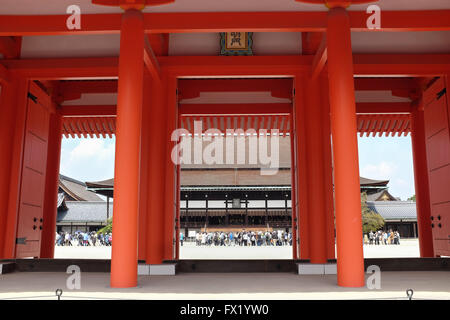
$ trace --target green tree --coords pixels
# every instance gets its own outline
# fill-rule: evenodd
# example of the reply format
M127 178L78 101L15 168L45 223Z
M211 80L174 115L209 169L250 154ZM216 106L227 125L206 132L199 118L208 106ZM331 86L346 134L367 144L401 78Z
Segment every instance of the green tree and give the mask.
M362 219L363 225L363 233L368 233L371 231L376 231L380 229L384 226L385 222L383 217L377 213L368 208L367 203L367 197L366 193L362 193L361 196Z
M99 230L98 230L97 234L103 233L104 234L112 233L112 218L111 218L107 220L107 225L101 229Z
M412 201L416 202L416 195L414 195L409 198L407 199L410 201Z

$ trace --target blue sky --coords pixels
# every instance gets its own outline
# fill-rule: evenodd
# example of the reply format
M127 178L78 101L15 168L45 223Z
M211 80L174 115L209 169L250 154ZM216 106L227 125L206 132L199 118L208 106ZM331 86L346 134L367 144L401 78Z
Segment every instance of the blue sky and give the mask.
M414 194L414 179L410 136L405 137L366 137L358 138L359 154L360 175L367 178L376 179L386 179L390 180L389 187L390 194L405 200ZM62 145L60 173L82 181L97 181L112 178L114 174L114 161L115 139L69 139L63 138Z
M366 137L358 138L360 175L367 178L376 179L386 179L390 180L389 187L389 191L393 196L402 198L400 200L406 200L410 197L415 194L414 183L413 162L410 136L404 137Z

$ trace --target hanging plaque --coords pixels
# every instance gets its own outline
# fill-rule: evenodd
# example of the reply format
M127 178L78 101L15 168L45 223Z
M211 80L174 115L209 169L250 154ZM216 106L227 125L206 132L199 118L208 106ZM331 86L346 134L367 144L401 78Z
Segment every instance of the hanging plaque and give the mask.
M253 45L252 38L253 32L226 32L224 33L220 33L221 37L221 55L253 55L252 46Z

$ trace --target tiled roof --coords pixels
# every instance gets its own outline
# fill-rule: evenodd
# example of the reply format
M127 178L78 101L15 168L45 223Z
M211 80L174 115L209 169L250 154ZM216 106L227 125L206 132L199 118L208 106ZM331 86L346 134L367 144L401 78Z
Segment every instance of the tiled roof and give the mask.
M382 190L375 193L369 194L367 194L367 201L378 201L383 195L387 195L387 196L389 199L389 201L397 201L397 199L392 196L387 190Z
M411 201L367 201L368 207L375 212L380 214L385 220L417 220L416 203Z
M386 186L389 182L389 180L375 180L362 177L360 177L360 185L363 186Z
M217 186L221 187L230 186L257 186L261 187L268 186L289 186L291 183L291 179L290 170L281 169L274 175L261 175L259 170L243 169L244 170L232 169L218 169L216 168L212 170L189 170L191 169L182 170L181 181L181 186L186 186L190 187L199 186ZM91 189L112 189L114 186L114 179L108 179L108 180L92 182L86 182L87 187ZM374 180L360 177L360 183L361 187L374 186L382 187L387 185L390 180Z
M103 201L98 195L93 192L86 189L86 184L82 182L68 177L60 174L60 179L59 184L60 188L72 198L78 201Z
M65 201L68 210L58 210L57 218L57 222L105 222L107 219L107 202L101 201ZM109 217L112 217L113 205L112 201L109 204Z
M57 222L103 222L107 220L106 202L93 202L65 201L68 210L58 210ZM386 220L417 220L416 207L416 203L409 201L367 201L367 204L370 209L379 214ZM113 203L110 203L109 217L112 217Z

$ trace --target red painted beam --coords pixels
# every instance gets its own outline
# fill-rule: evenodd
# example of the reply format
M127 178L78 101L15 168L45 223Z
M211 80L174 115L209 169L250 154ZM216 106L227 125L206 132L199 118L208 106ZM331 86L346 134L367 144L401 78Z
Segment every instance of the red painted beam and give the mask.
M146 33L164 33L219 32L237 31L262 32L322 32L326 31L327 11L322 12L197 12L175 13L144 13L144 25ZM121 14L82 14L82 30L69 30L66 26L66 21L70 15L42 15L36 16L30 15L26 16L0 15L0 36L62 35L67 34L104 34L119 33L121 24ZM370 15L363 11L349 11L350 22L352 31L367 31L371 32L388 31L450 31L450 10L432 10L430 11L383 11L381 29L375 31L367 29L367 20Z
M62 117L88 117L99 116L103 117L108 116L115 117L117 113L117 109L116 105L63 105L60 110Z
M168 55L169 43L169 39L170 35L168 34L147 34L147 37L150 44L156 56L166 56Z
M59 89L61 93L70 94L75 94L75 93L79 94L83 93L87 94L104 93L117 93L118 84L116 80L94 80L92 81L63 81L59 82Z
M327 45L326 34L322 35L322 39L318 49L314 57L314 59L312 65L312 73L311 77L312 79L316 79L320 74L324 68L327 61L328 54L327 49Z
M292 105L288 103L286 104L266 103L268 104L180 104L178 109L179 115L183 117L194 116L224 116L231 115L235 116L256 115L289 115L292 110Z
M318 50L321 44L323 38L324 32L303 32L302 35L302 53L305 55L314 55Z
M145 37L144 46L144 63L148 70L153 80L157 80L160 81L161 79L161 72L160 68L159 63L155 55L147 37Z
M201 92L271 92L272 97L292 99L292 79L226 79L228 80L218 79L192 80L180 79L178 89L179 99L187 99L199 97Z
M158 59L162 68L167 67L169 71L179 76L256 76L268 76L272 75L291 77L299 73L310 72L314 56L263 56L243 57L235 56L231 57L217 56L180 56L162 57ZM353 54L354 72L355 76L372 77L382 76L391 77L407 77L438 76L450 73L450 54Z
M13 70L19 76L32 80L57 80L110 79L117 79L118 75L118 57L100 57L98 58L58 58L36 59L4 60L0 62L7 68Z
M287 78L299 73L306 73L310 72L314 56L301 56L293 55L291 56L163 56L157 58L159 62L161 69L166 68L169 73L178 77L204 77L208 76L225 77L274 77ZM64 58L40 59L2 60L1 64L18 75L30 79L48 80L99 79L117 79L118 57L104 57L102 58ZM353 54L355 76L366 77L405 77L440 76L450 73L450 54Z
M161 68L167 68L170 73L182 77L196 77L212 76L227 77L292 77L296 74L304 72L310 72L313 56L307 56L291 55L289 56L178 56L160 57L158 58Z
M357 75L370 77L382 75L387 76L407 77L424 76L438 76L450 72L450 54L365 54L353 54L354 70L354 74Z
M136 9L141 10L147 6L154 6L171 3L175 1L176 0L92 0L92 3L97 5L112 6L116 6L121 8L122 9Z
M355 78L355 91L381 91L404 90L409 90L409 91L417 89L417 85L414 78Z
M372 102L368 103L356 103L356 113L359 114L408 114L412 112L411 103L407 102L396 102L392 103L378 102Z

